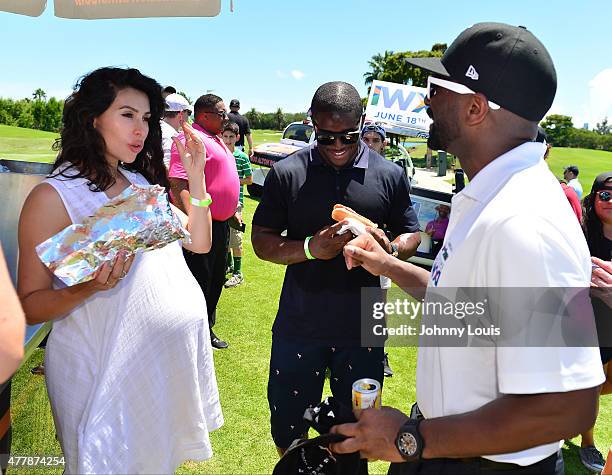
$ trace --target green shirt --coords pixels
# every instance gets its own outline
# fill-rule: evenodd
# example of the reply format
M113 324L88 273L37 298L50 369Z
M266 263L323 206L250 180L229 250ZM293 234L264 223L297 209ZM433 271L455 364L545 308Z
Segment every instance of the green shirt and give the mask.
M237 149L232 153L236 161L236 166L238 175L241 180L248 177L252 175L252 171L250 161L248 156L243 152ZM241 183L240 187L239 202L241 206L244 206L244 197L243 191L244 187Z

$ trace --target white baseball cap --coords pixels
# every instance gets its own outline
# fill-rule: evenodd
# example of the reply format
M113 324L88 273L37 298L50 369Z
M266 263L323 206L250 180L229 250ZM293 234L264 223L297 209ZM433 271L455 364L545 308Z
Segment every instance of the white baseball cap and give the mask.
M185 110L193 111L193 108L183 96L179 94L174 93L168 95L165 100L166 104L166 111L171 112L181 112Z

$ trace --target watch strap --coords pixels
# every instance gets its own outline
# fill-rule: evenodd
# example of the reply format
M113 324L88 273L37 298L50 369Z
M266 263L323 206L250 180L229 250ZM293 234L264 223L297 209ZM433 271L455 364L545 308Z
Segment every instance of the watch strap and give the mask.
M420 432L419 426L424 419L409 419L399 430L396 439L396 447L403 458L407 461L417 461L421 459L423 451L425 447L425 442ZM402 449L404 448L401 439L404 434L409 434L415 439L417 447L414 454L408 454Z

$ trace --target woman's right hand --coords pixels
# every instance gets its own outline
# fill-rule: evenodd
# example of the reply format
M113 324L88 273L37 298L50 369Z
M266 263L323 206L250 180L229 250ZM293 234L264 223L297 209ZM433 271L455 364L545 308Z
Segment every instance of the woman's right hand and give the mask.
M109 290L115 287L128 273L135 257L134 253L130 254L126 251L120 251L112 261L108 261L102 264L97 270L92 280L85 283L83 285L87 286L88 290L95 292Z
M185 145L176 137L172 138L179 154L182 165L189 179L202 180L204 174L206 159L206 150L202 139L196 131L188 124L184 122L183 129L185 140Z

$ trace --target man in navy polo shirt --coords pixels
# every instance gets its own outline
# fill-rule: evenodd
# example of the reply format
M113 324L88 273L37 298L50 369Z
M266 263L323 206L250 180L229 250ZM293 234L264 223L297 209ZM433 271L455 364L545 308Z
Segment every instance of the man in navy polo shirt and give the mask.
M276 164L267 176L263 196L253 219L252 243L256 254L262 259L287 266L279 307L274 325L268 389L272 435L280 454L284 452L294 439L301 437L307 429L302 418L305 408L320 403L326 370L330 369L330 385L333 395L349 407L351 403L351 385L358 379L368 377L383 382L383 347L367 348L360 345L361 288L370 287L377 296L380 291L380 280L362 269L348 272L342 254L343 247L353 236L349 233L337 235L342 223L334 223L330 215L335 203L344 204L378 224L379 228L369 231L389 253L404 259L414 254L420 242L418 222L410 202L408 181L401 168L372 151L359 138L362 107L358 91L345 82L332 82L321 85L314 95L311 110L317 141ZM384 225L395 237L392 243L381 229ZM280 234L286 229L286 237Z

